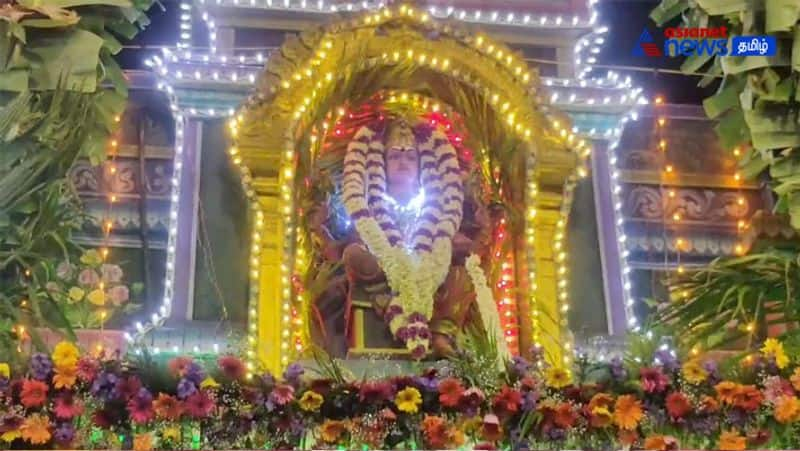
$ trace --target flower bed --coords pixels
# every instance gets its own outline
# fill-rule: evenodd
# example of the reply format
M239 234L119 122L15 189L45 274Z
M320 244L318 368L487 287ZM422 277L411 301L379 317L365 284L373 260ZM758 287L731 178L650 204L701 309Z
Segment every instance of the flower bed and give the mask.
M331 361L326 367L331 377L311 378L295 363L278 379L267 373L249 374L237 356L223 356L205 366L189 357L176 357L163 366L145 356L129 362L81 354L73 344L59 342L51 355L34 354L25 370L0 363L0 438L4 446L15 448L46 447L93 449L252 449L256 448L373 449L452 449L461 447L531 449L619 449L628 447L652 449L693 449L798 448L800 437L796 432L800 423L800 366L788 358L780 342L768 339L760 353L747 358L728 375L715 362L694 358L681 363L669 352L659 351L644 364L632 361L590 362L580 359L574 368L566 369L515 358L502 371L485 364L486 373L465 372L458 362L437 371L379 380L347 380Z

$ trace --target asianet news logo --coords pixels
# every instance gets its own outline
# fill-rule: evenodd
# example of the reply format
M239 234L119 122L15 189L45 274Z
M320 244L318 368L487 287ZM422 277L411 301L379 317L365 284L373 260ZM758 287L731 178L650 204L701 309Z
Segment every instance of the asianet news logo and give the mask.
M772 36L734 36L729 39L727 26L709 28L689 28L673 27L667 28L663 31L664 41L663 46L658 45L649 30L645 26L632 52L634 56L658 57L663 56L682 56L686 57L695 55L702 56L774 56L777 50L776 38Z

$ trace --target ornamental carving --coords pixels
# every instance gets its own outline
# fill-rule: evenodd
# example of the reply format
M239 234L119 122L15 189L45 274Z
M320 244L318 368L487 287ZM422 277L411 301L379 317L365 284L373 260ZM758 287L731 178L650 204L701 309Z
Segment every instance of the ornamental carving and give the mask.
M729 221L733 222L745 218L760 204L757 191L747 191L741 192L729 190L718 190L702 188L646 186L642 185L630 185L624 188L624 214L627 219L637 219L651 221L673 220L673 216L677 214L677 219L683 221L694 221L704 223L716 223L720 221Z
M88 161L80 161L74 165L69 174L71 181L78 192L83 196L105 196L111 193L117 194L138 195L141 191L139 169L139 161L135 159L120 158L115 161L116 172L112 173L109 166L91 166ZM148 197L161 198L168 196L170 187L171 167L171 162L167 160L155 159L150 159L145 161L145 181Z

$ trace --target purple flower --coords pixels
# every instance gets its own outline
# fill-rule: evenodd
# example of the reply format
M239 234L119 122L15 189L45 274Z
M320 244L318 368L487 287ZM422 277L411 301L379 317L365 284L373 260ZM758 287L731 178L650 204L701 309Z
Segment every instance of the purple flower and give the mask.
M623 381L627 376L627 372L623 365L622 359L618 357L614 357L610 362L609 366L612 378L618 381Z
M524 395L522 404L521 409L526 412L532 411L537 408L538 401L540 398L540 394L535 391L529 391Z
M274 387L276 382L274 376L269 372L265 372L261 377L262 382L266 387L266 388L270 389Z
M426 323L427 321L425 317L422 313L416 312L412 312L408 317L408 322L411 323L417 322Z
M424 375L415 377L415 383L419 385L423 390L434 391L438 390L439 381L437 377L435 371L430 371Z
M67 423L63 423L58 426L53 433L53 437L56 442L62 445L66 445L70 444L73 440L75 435L75 431L73 425L68 422Z
M36 353L31 357L30 368L31 374L35 379L42 380L48 379L53 367L52 361L46 354L40 353Z
M183 377L179 382L177 388L177 394L180 399L185 399L197 392L197 385L192 381Z
M115 374L104 371L103 370L95 379L90 390L92 395L104 401L107 401L113 398L114 392L118 379Z
M397 339L403 342L405 342L409 339L410 335L410 331L409 331L408 327L403 326L398 329L395 334Z
M659 350L655 352L654 357L657 363L661 362L660 363L664 369L668 372L677 372L680 368L680 364L677 359L670 351L666 350Z
M738 408L733 408L728 414L728 422L733 426L739 428L743 428L747 424L749 417L748 413Z
M718 422L716 418L711 416L704 417L696 418L690 420L688 424L690 429L695 433L702 435L709 436L713 435L717 431L718 427Z
M206 374L202 367L196 362L192 361L188 366L185 373L183 377L197 385L201 384L204 379L206 378Z
M514 356L512 360L513 368L518 377L522 377L531 367L531 363L521 356Z
M283 375L283 379L290 384L295 385L299 382L300 377L303 375L305 371L302 365L298 363L291 363L285 370Z
M554 427L547 430L546 435L549 440L554 441L560 441L565 439L566 435L565 430L561 428Z
M411 354L412 358L416 359L420 359L425 356L427 350L426 350L425 346L421 345L417 345L411 352Z

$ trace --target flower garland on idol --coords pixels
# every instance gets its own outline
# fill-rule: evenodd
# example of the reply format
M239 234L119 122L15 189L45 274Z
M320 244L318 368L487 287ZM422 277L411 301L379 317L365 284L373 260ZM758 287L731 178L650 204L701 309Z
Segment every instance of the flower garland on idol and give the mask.
M393 295L384 315L394 337L404 343L415 358L426 356L430 343L430 332L428 323L433 313L434 295L448 274L452 253L452 240L461 223L464 194L461 179L461 172L456 152L443 132L425 124L420 124L413 128L418 145L421 183L426 196L410 240L404 240L387 204L384 146L377 133L367 126L361 127L348 147L344 162L343 193L344 205L355 225L357 232L384 272ZM503 355L507 354L495 305L477 256L471 255L468 260L467 269L477 294L477 300L483 321L488 330L493 330Z

